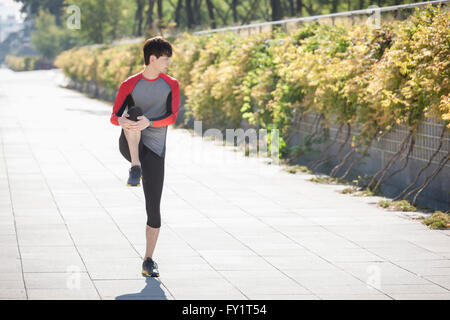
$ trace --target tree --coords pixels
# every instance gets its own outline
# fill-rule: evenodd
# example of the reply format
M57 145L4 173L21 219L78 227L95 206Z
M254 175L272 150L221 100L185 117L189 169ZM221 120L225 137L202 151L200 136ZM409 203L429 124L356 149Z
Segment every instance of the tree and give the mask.
M59 27L56 23L56 18L48 10L40 8L35 18L35 26L36 30L31 34L31 40L34 48L44 57L48 59L52 59L60 52L71 48L82 43L78 33L74 30Z
M381 6L414 2L410 0L373 0L369 1L361 0L348 0L344 1L334 0L228 0L139 0L132 1L128 0L13 0L23 4L22 12L29 12L28 20L36 16L39 8L46 8L55 17L57 25L63 26L64 8L72 4L77 5L81 10L82 27L80 31L84 39L94 42L107 42L113 39L131 35L138 36L145 34L153 34L160 33L160 28L165 28L171 23L175 22L177 28L187 30L224 27L232 25L241 25L248 24L255 20L259 22L280 20L286 17L299 17L338 12L343 10L362 9L373 3Z
M23 13L27 13L26 20L31 19L39 14L40 9L46 10L55 17L55 21L57 26L62 26L62 21L63 9L65 5L63 0L13 0L16 2L22 3L22 7L20 11Z
M135 27L133 31L133 34L137 36L141 36L142 34L143 15L144 1L145 0L136 0L136 4L135 23Z
M81 27L80 34L83 39L92 43L99 43L108 42L124 35L132 33L133 24L129 22L134 19L132 10L124 10L129 1L123 0L66 0L66 5L77 5L80 9Z

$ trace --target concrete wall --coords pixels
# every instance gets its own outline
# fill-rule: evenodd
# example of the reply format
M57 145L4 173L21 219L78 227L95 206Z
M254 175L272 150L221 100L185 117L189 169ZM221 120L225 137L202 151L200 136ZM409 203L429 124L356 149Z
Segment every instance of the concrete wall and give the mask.
M381 191L385 197L394 197L412 182L422 167L426 165L429 159L438 147L440 135L445 122L437 122L433 119L426 119L420 123L414 147L410 156L408 164L405 169L385 181L381 186ZM356 179L358 175L373 174L386 165L390 158L398 150L402 140L407 136L407 129L403 126L396 125L393 129L378 141L374 141L368 151L369 155L357 166L352 169L348 179ZM439 173L417 199L417 204L433 209L450 210L449 196L450 190L450 162L446 163ZM287 145L292 146L302 144L306 135L314 132L314 121L317 115L312 113L304 116L296 122L293 131L293 136ZM344 126L334 145L326 151L326 155L334 155L328 163L319 168L319 172L329 174L332 168L341 161L336 157L339 145L345 141L347 130ZM427 176L431 174L442 158L446 156L450 146L450 138L447 130L440 152L436 155L428 169L424 171L415 186L419 186ZM329 130L329 139L321 144L313 145L313 149L323 151L334 138L340 126L332 124ZM300 155L295 159L295 163L305 165L310 161L317 158L317 154ZM404 161L400 157L388 172L386 176L403 166ZM350 150L351 136L342 153L341 158ZM351 163L352 157L345 167L340 170L338 176L342 175ZM352 129L351 135L357 135L359 131L357 127Z

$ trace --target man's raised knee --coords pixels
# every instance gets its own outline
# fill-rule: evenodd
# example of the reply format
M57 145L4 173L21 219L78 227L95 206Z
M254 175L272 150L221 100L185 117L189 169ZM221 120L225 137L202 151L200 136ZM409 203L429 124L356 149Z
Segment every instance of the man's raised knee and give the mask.
M140 134L142 132L139 130L133 130L124 128L125 133L128 134L132 134L136 135L136 136Z

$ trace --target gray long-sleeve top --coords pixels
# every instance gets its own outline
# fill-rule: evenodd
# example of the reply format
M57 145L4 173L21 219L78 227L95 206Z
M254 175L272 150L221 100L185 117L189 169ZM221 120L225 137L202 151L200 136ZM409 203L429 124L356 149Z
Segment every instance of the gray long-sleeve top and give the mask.
M171 87L160 75L155 79L148 79L143 77L139 79L131 93L133 99L136 106L139 106L143 111L143 115L150 119L151 118L157 118L166 115L167 111L171 106ZM165 157L167 126L155 127L150 126L141 131L143 144L161 157Z

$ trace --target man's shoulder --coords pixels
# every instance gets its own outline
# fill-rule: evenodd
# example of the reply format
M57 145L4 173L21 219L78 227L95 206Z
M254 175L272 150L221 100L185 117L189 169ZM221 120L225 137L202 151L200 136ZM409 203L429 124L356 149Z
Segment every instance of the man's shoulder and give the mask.
M130 85L134 83L138 80L139 80L140 76L141 76L141 72L139 72L137 73L132 75L125 79L121 84L126 86Z
M165 73L161 73L161 78L162 76L164 80L165 80L171 84L179 84L177 79L176 78Z

